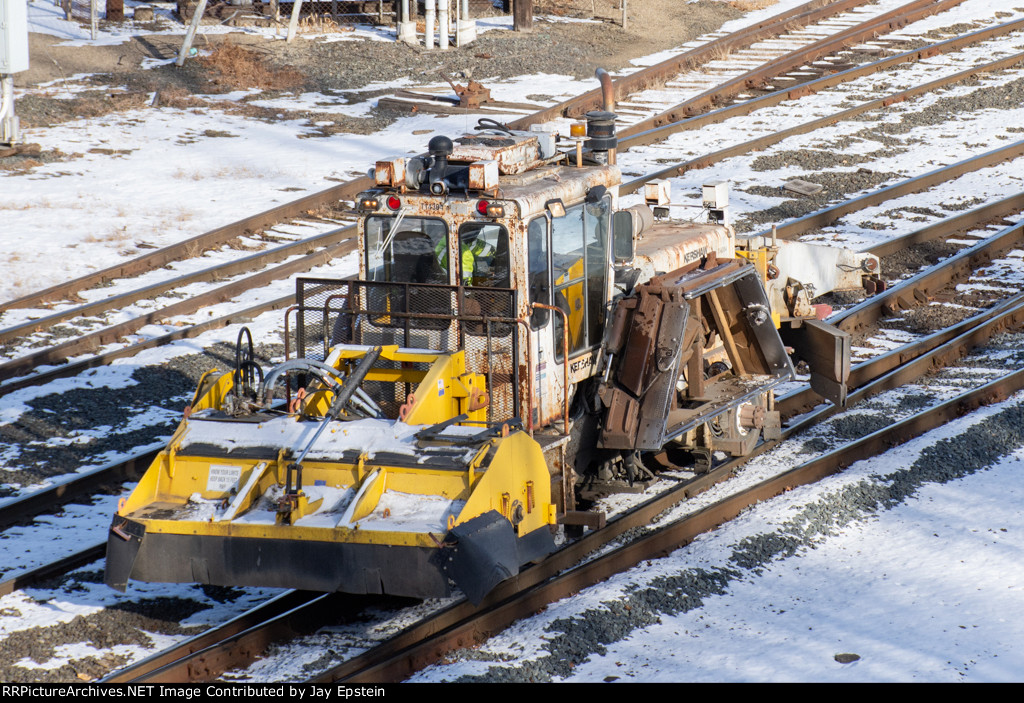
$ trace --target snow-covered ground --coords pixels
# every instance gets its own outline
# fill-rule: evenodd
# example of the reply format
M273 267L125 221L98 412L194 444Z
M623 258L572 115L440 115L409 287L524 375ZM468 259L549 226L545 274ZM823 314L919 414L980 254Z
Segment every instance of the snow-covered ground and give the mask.
M808 544L749 566L744 561L749 543L766 534L800 535L814 507L835 510L834 498L865 483L884 487L944 439L966 432L986 432L985 419L1010 408L1020 412L1024 397L1018 396L870 460L856 464L842 474L767 502L673 554L633 569L562 602L490 640L471 660L432 667L414 677L413 681L440 681L483 674L492 666L530 672L532 662L545 657L576 630L596 621L595 640L605 633L608 639L562 659L564 674L553 679L572 682L631 681L656 682L883 682L1024 681L1024 573L1020 561L1024 546L1024 492L1017 473L1024 469L1024 447L1006 447L1004 456L982 471L944 483L923 484L913 497L893 507L837 519L833 534L809 534ZM688 575L717 575L720 589L646 614L646 623L631 615L629 608L651 599L648 590L686 589Z
M502 634L480 649L480 661L462 661L424 671L415 680L434 681L484 673L493 664L528 671L532 661L551 655L570 623L596 612L620 613L633 596L695 569L723 573L721 592L705 594L693 607L657 613L658 622L611 621L606 640L568 661L558 681L1024 681L1024 492L1015 473L1024 467L1024 449L1011 445L994 465L950 482L922 486L912 498L892 508L861 516L793 553L745 570L729 560L745 539L776 529L806 505L825 502L839 487L882 478L913 464L921 450L972 425L985 432L984 414L977 414L817 486L800 489L768 503L667 558L640 567L556 605ZM69 122L46 130L28 130L25 139L74 156L20 175L0 174L0 301L136 256L142 247L170 244L361 173L377 158L420 151L431 136L470 130L476 117L407 116L378 134L303 139L299 122L268 123L210 110L195 111L156 107ZM116 602L117 595L99 584L84 594L44 588L0 597L0 635L66 621ZM33 396L77 387L127 384L133 367L190 352L216 340L234 342L236 327L129 359L83 377L9 395L0 400L0 423L14 420ZM963 142L994 142L971 153L993 148L1021 115L1005 111L947 138L924 129L912 139L936 142L935 152L914 157L944 162L966 156ZM956 203L963 192L996 199L1021 188L1020 164L1011 164L966 176L944 196L908 196L901 205ZM563 98L597 85L563 76L532 75L490 86L496 99L521 102L534 92ZM954 10L903 30L908 33L983 17L1006 21L1024 13L1001 0L967 0ZM702 182L728 177L741 186L764 178L737 159L673 180L675 193L696 192ZM32 28L87 45L88 30L65 22L49 0L29 0ZM710 128L700 139L718 146L750 138L723 125ZM879 230L848 225L828 234L864 243ZM64 529L88 515L104 515L94 534L104 533L109 505L88 512L69 509ZM912 174L923 165L898 157L872 168ZM252 674L265 680L297 676L295 668L264 666ZM281 314L272 313L251 324L257 336L277 330ZM327 96L297 95L274 102L285 108L331 99ZM812 119L798 104L775 109L794 123ZM40 90L73 94L77 80L71 77ZM23 543L3 553L13 560L15 551L47 552L48 545ZM799 3L788 0L748 17L743 24ZM144 587L157 596L193 592L185 587ZM332 274L351 274L355 260L333 264ZM796 149L810 138L801 136L772 150ZM733 205L762 208L758 198L740 198ZM68 650L53 665L83 656L80 650ZM1000 51L1021 51L1019 40L1009 40ZM1018 397L985 413L1021 405ZM877 77L856 88L870 95ZM357 114L373 103L343 106ZM104 33L99 42L122 41L112 33ZM846 653L859 657L845 664L836 659ZM935 57L927 65L941 67L946 59ZM2 538L18 541L21 534L9 531ZM118 149L116 158L93 149ZM675 139L698 144L692 134ZM792 175L778 170L776 180Z

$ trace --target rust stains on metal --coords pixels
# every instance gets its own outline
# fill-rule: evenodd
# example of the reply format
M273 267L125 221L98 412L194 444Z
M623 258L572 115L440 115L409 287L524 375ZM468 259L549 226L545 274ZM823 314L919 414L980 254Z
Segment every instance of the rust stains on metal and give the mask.
M450 157L451 162L496 161L501 174L505 175L521 173L530 169L540 161L540 146L537 136L518 136L498 137L491 135L473 135L459 138L454 143L454 149Z
M466 86L454 82L449 79L446 79L459 99L459 107L471 109L479 107L483 103L491 102L491 91L475 80L469 80Z

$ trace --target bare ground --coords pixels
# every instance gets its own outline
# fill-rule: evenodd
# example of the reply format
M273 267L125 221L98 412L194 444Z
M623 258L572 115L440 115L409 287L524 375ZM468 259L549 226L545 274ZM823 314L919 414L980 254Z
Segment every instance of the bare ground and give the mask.
M532 73L546 73L591 76L598 65L613 71L628 66L630 59L671 48L718 28L721 24L742 14L735 6L750 0L700 0L690 3L679 0L631 0L627 30L614 23L622 16L618 4L609 0L548 0L536 3L536 13L554 12L565 17L599 18L599 22L547 21L538 17L531 32L495 30L484 33L472 45L444 52L379 41L332 42L302 39L291 44L239 31L226 35L200 36L195 45L206 50L228 45L209 60L189 60L182 69L171 65L140 71L144 58L169 59L177 56L182 35L142 35L115 46L63 46L61 40L46 35L30 34L30 69L16 76L16 86L24 87L52 81L66 81L77 74L88 74L97 88L69 100L30 95L19 99L16 109L25 129L149 105L155 92L157 104L186 107L201 104L197 94L212 95L246 87L258 87L270 93L292 90L308 90L340 95L374 81L390 81L405 75L419 82L439 82L445 78L486 80ZM328 117L337 123L330 131L372 132L385 126L392 116L374 115L365 119ZM240 110L261 118L260 110L242 103L221 108Z

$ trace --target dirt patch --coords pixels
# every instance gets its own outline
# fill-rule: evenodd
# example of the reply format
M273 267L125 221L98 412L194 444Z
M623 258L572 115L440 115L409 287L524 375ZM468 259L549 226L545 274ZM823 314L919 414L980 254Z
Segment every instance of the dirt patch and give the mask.
M57 149L48 150L36 149L29 149L24 152L0 158L0 176L9 175L17 175L31 170L43 164L64 161L79 157L81 154L66 154ZM9 209L4 204L0 204L0 210ZM0 353L3 353L3 345L0 345ZM9 254L8 256L17 256L17 254Z
M237 44L230 40L226 40L216 46L210 54L199 59L198 63L209 72L209 82L218 89L227 91L254 88L266 90L290 90L300 88L304 85L306 79L303 73L289 66L275 67L268 66L263 55L259 52Z

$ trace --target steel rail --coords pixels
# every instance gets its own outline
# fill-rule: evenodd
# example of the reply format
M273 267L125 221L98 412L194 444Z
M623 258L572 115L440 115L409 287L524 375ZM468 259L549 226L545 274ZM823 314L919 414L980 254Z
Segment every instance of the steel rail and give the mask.
M369 607L388 601L412 599L396 599L378 595L357 595L329 593L294 592L300 595L290 609L276 608L276 612L268 610L261 619L258 613L235 626L219 628L203 635L199 641L158 653L145 662L115 675L118 682L147 683L172 683L209 681L230 669L249 664L270 645L315 632L324 625L326 613L334 621L348 622L357 618Z
M151 447L138 452L125 459L98 467L82 473L73 474L69 479L44 488L11 498L0 500L0 529L5 529L13 525L26 521L39 514L80 497L88 495L103 487L138 478L142 475L166 444L161 442L159 448Z
M993 335L1008 329L1020 329L1024 324L1024 294L1019 294L993 309L961 322L857 365L851 372L851 384L855 389L848 395L848 404L856 403L874 394L900 386L959 359L971 349L987 342ZM839 411L833 406L815 406L812 411L792 420L787 430L797 432ZM779 399L778 403L784 416L792 417L800 410L806 410L806 406L799 407L809 389L804 389Z
M1022 192L943 220L902 236L869 247L862 250L880 257L885 257L905 248L955 234L976 227L985 222L1001 218L1024 211L1024 192Z
M975 408L1024 388L1024 371L1016 372L1000 382L989 383L938 406L932 413L926 412L895 424L819 458L739 492L678 521L656 529L626 545L562 574L547 568L549 559L521 574L519 588L512 593L502 592L486 599L478 610L465 603L457 604L443 621L417 624L390 641L316 677L311 682L381 682L402 680L453 650L474 645L521 618L529 616L545 606L644 561L666 555L738 515L744 509L800 485L808 484L840 471L854 461L873 456ZM750 457L733 460L693 482L681 486L626 514L643 516L641 526L683 498L730 477ZM933 356L963 354L967 342L957 337L929 356L920 358L913 370L919 377L933 368ZM832 413L828 408L783 431L783 438L763 443L753 454L761 454L800 430ZM550 561L569 562L561 553L572 550L576 559L564 567L569 568L584 557L571 548L598 535L598 531L553 555ZM976 343L984 334L995 334L995 322L989 321L987 333L977 332ZM884 389L882 383L891 382L891 374L881 379L873 392ZM1014 312L1024 320L1024 304L1018 302ZM865 397L869 392L862 388L858 397ZM609 524L605 531L620 522L621 518ZM901 374L911 374L909 365Z
M30 372L40 365L59 364L71 356L94 351L103 345L113 343L149 324L155 323L175 316L191 314L207 306L227 301L247 291L327 263L333 259L351 252L357 246L352 240L344 240L327 247L318 252L281 264L207 292L123 322L74 339L0 364L0 381ZM5 385L0 387L0 395L7 391Z
M629 125L620 131L620 138L624 138L677 122L685 118L712 108L726 99L734 97L744 91L764 84L768 81L817 59L862 41L900 28L913 22L961 4L965 0L914 0L902 7L869 19L855 26L824 38L810 45L794 51L765 65L716 86L667 110Z
M939 184L950 181L964 174L990 167L1019 157L1024 154L1024 140L1022 140L957 162L870 192L866 194L788 221L776 226L775 235L784 239L793 239L803 234L834 223L846 215L909 194L916 193ZM750 236L771 236L772 230L764 230Z
M116 359L129 357L147 349L158 347L172 342L195 337L207 331L250 320L256 316L269 311L284 308L294 302L294 293L252 306L188 327L77 361L70 362L53 369L18 378L0 386L0 397L24 388L43 384L56 379L76 375L86 370L107 364Z
M115 308L124 306L141 299L148 298L197 282L214 281L244 273L316 248L327 246L353 238L355 225L337 229L237 259L219 264L95 301L0 330L0 342L42 331L56 324L75 317L93 316Z
M925 300L956 280L964 278L966 273L985 265L992 260L1015 248L1019 248L1024 242L1024 222L1007 227L972 246L966 248L940 262L836 315L829 318L829 322L848 332L855 332L878 320L885 314L895 314L899 308L908 309L914 306L913 299Z
M852 365L847 387L854 390L849 397L856 401L856 392L873 380L904 366L953 339L989 323L993 319L1000 318L999 324L1011 326L1023 321L1019 307L1024 300L1024 294L1018 294L963 321L886 352L869 360ZM777 399L777 404L785 420L819 407L822 399L806 386ZM1013 316L1008 323L1004 317L1009 311Z
M957 50L973 44L1024 29L1024 19L1009 22L892 56L861 66L850 68L832 75L826 76L709 112L673 122L657 128L620 138L618 147L625 149L654 143L680 131L699 129L738 116L746 115L758 110L801 98L844 83L891 68L903 63L917 61ZM672 167L668 167L652 177L664 177L671 174Z
M865 4L864 0L844 0L840 1L815 0L722 37L653 65L613 80L612 87L615 99L619 100L629 94L662 84L683 70L694 68L729 52L741 49L768 37L775 36L789 30L806 26ZM603 109L603 95L600 87L546 109L510 122L508 126L513 129L527 129L530 125L554 120L564 117L574 117L584 115L588 110Z
M758 151L792 136L806 133L847 120L864 113L884 108L947 86L961 82L981 73L1004 69L1024 61L1024 52L1012 56L968 69L934 81L888 95L839 112L828 115L686 161L675 164L624 183L620 187L620 195L634 192L647 183L655 179L682 176L688 171L707 167L735 156ZM1024 19L1019 24L1024 28Z
M47 302L66 299L80 291L111 280L138 275L164 266L172 262L194 257L197 252L220 246L240 236L277 224L286 219L300 216L311 210L315 210L338 201L350 199L360 191L372 186L372 181L366 177L360 177L243 219L110 267L22 297L14 300L0 303L0 314L8 309L34 307Z
M1020 245L1024 239L1024 222L1007 227L990 237L977 243L899 283L889 289L829 318L830 323L848 332L855 332L879 320L887 314L894 314L897 307L909 308L913 299L927 299L929 295L950 284L967 272ZM852 389L857 389L879 376L906 364L975 326L981 325L1015 307L1024 299L1023 293L1000 302L968 319L862 363L853 365L847 385ZM816 407L820 400L808 387L778 400L786 418ZM965 216L972 215L975 225L987 215L988 206L951 219L963 226ZM1022 194L992 205L1004 205L1024 198ZM908 234L905 239L914 239L918 232ZM925 229L934 230L942 222Z
M264 623L275 620L297 610L314 606L323 614L323 601L328 598L328 594L289 590L253 608L224 623L146 658L122 668L101 679L101 683L157 682L180 683L191 679L193 670L196 674L203 670L202 665L195 665L200 659L196 655L237 637Z
M106 542L88 547L75 553L31 569L17 572L12 576L0 581L0 597L15 591L29 587L47 579L62 575L72 570L93 562L103 557L105 553Z

